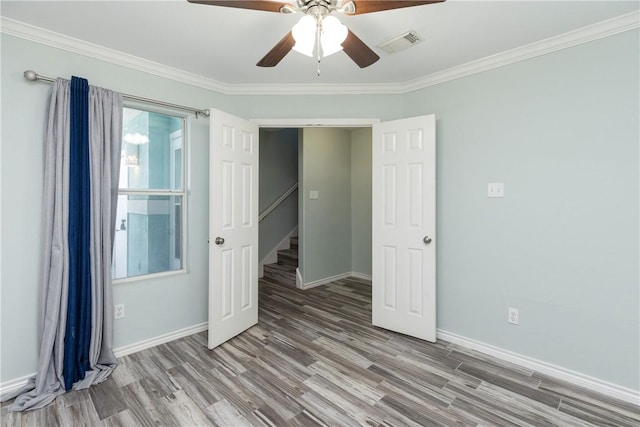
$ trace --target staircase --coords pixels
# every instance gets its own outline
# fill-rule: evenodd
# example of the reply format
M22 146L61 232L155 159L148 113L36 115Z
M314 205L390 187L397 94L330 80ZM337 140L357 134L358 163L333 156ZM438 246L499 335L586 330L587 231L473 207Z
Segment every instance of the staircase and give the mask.
M296 236L290 238L290 249L287 249L278 251L278 260L276 263L264 265L264 279L274 281L295 288L296 286L296 269L298 265L298 237Z

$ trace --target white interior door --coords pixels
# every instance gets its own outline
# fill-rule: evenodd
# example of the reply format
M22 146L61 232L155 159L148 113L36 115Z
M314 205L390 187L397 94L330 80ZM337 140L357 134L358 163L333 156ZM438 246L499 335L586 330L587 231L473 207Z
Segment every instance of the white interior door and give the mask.
M429 115L376 124L373 127L373 229L372 322L376 326L434 342L436 338L436 289L435 154L435 115Z
M212 349L257 323L258 311L258 126L247 121L211 108L210 129L210 191L209 314L208 347Z

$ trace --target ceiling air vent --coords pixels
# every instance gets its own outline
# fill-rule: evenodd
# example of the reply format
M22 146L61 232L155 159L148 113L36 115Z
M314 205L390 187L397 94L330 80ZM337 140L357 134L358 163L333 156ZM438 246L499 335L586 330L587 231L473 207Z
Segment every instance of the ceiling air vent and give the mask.
M386 52L390 54L398 52L406 49L412 46L421 42L422 38L413 30L409 30L390 38L384 41L377 46Z

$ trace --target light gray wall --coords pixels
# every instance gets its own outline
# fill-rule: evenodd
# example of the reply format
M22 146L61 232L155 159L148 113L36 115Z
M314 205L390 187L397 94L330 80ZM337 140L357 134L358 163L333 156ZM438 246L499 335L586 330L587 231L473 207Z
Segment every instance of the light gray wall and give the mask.
M639 203L639 33L634 30L412 93L406 97L405 116L435 113L437 120L437 145L438 324L439 328L637 390L640 386ZM488 182L505 182L505 198L487 199ZM520 326L507 324L507 307L520 308Z
M1 381L7 381L35 372L38 353L37 312L40 263L40 246L43 151L42 145L45 113L50 85L26 81L22 75L25 69L33 69L42 74L69 77L73 74L87 77L92 85L101 86L177 103L204 107L223 102L221 97L201 89L2 34L1 40L1 106L2 110L1 205L1 255ZM114 286L114 302L126 304L126 318L115 321L114 344L116 348L204 322L207 317L208 154L208 119L191 119L189 157L192 178L189 185L190 193L188 211L189 227L189 273L153 280L144 280Z
M638 390L639 328L639 159L638 146L639 86L639 33L637 29L409 94L394 96L225 96L213 92L9 36L1 35L2 109L1 176L1 382L33 373L37 357L37 306L42 174L42 133L48 85L28 82L21 75L26 68L48 75L80 75L89 78L91 84L184 105L212 106L246 118L291 117L368 117L388 119L435 113L438 120L438 323L442 329ZM206 321L208 206L208 122L192 119L189 222L189 274L114 286L115 302L127 305L127 318L116 321L115 347L131 344ZM486 183L505 181L505 199L486 199ZM518 327L506 324L506 306L519 307L521 323Z
M6 382L35 372L38 351L37 320L43 151L42 136L49 88L49 84L29 82L23 78L23 71L33 69L42 75L69 77L74 74L88 78L90 84L167 102L204 108L213 107L246 118L287 117L333 118L337 117L396 118L402 114L402 96L226 96L204 89L11 36L1 34L1 101L2 121L0 153L1 206L0 281L1 300L0 313L0 382ZM147 279L114 286L114 303L125 303L127 317L115 321L114 344L116 348L133 344L207 321L208 257L208 188L209 128L207 118L190 118L188 129L190 133L190 166L188 220L188 273L163 278Z
M275 131L270 129L261 129L259 137L259 212L263 212L267 208L298 181L298 129L284 129ZM293 193L259 224L259 260L263 259L287 235L298 225L298 197L297 193Z
M353 130L337 128L304 128L302 141L300 174L302 178L300 212L301 223L305 225L300 227L300 244L301 252L299 265L303 281L307 283L351 272L371 275L371 167L371 146L372 136L371 127ZM320 191L320 199L311 201L309 193L312 189Z
M372 272L372 159L372 137L371 128L363 128L351 131L351 243L351 271L365 275L370 276Z
M303 263L299 270L305 283L311 282L351 271L351 168L350 131L337 128L305 128L302 132L302 190L299 196L303 198L302 220L303 240L301 247ZM319 199L310 201L309 194L311 190L319 191Z

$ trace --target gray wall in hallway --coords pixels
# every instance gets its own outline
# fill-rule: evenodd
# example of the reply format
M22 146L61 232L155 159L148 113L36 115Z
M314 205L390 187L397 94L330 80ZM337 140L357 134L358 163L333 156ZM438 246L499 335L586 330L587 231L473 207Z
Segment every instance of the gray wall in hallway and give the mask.
M301 157L302 161L301 174L303 183L300 194L303 199L301 205L301 243L303 266L300 270L305 283L311 282L346 273L355 272L367 275L371 275L371 128L354 129L330 128L303 128ZM315 200L310 199L310 191L319 191L319 199Z
M261 129L259 147L259 213L266 209L294 184L298 181L298 129L290 129L274 130L268 129ZM263 259L288 234L298 225L298 196L295 192L273 211L260 223L259 232L259 260Z
M372 128L363 128L351 131L351 256L351 271L365 275L370 276L372 272L372 167Z
M304 261L300 270L305 283L311 282L351 271L351 215L350 200L351 196L350 155L350 131L337 128L304 128L302 132L302 187L299 196L303 198L303 227L301 253ZM310 191L319 191L318 200L310 200Z

